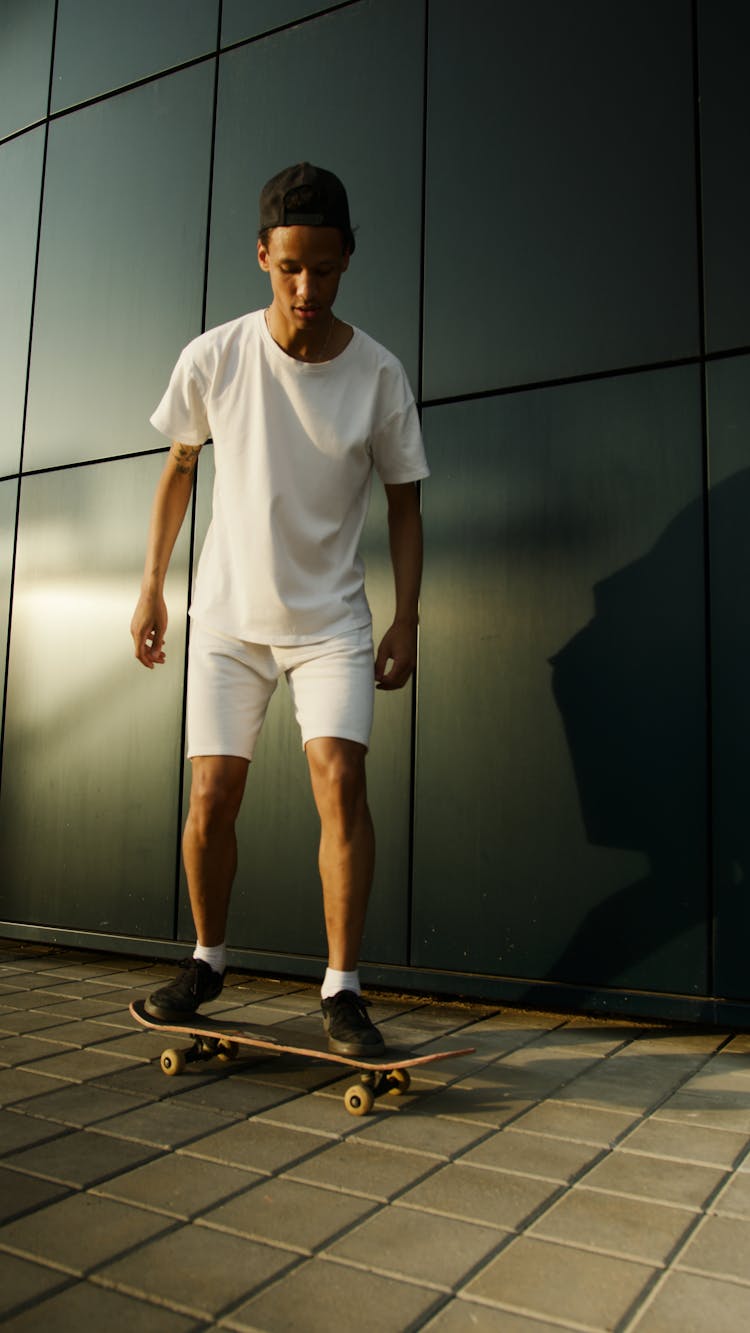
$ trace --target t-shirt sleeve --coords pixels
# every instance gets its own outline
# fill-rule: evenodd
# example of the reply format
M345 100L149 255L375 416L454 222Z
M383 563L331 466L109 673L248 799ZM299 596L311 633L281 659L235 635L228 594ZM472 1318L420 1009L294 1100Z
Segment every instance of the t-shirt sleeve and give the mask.
M204 381L194 361L189 345L181 354L170 379L166 392L150 419L152 425L171 440L176 440L191 446L201 445L212 435L206 412Z
M374 466L384 484L401 484L421 480L430 475L425 453L420 423L414 399L405 374L399 364L399 372L389 394L391 410L377 429L372 439L372 454Z

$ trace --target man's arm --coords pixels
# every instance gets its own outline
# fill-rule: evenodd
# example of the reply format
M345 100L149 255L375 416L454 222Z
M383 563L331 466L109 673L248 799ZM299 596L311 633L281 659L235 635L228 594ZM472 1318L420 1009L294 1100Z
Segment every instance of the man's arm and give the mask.
M416 667L417 651L418 603L422 569L422 527L417 486L413 483L385 485L388 504L388 518L391 561L394 575L396 605L394 621L380 643L375 664L375 677L378 689L391 690L403 687Z
M164 582L170 558L189 503L200 446L190 446L173 442L157 487L152 507L145 564L140 596L131 623L136 658L149 669L165 662L164 643L168 617L163 595Z

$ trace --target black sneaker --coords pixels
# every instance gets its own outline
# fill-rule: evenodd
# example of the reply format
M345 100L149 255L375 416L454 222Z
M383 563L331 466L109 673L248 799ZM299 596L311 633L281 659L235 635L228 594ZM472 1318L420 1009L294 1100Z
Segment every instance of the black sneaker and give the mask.
M348 990L342 990L332 997L321 1001L324 1025L328 1038L328 1047L331 1052L344 1055L368 1055L377 1056L385 1050L385 1044L379 1031L372 1023L366 1012L366 1003L360 995Z
M179 965L181 972L172 981L149 996L143 1007L149 1015L167 1021L179 1021L193 1014L201 1004L217 998L223 987L224 973L215 972L205 961L190 957L182 960Z

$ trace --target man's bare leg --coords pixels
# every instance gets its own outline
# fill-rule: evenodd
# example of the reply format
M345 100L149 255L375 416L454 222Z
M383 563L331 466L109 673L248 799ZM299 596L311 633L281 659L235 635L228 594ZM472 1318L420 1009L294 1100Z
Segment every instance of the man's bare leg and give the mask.
M374 867L374 832L367 801L365 771L366 747L352 741L329 738L317 738L308 742L306 749L314 797L321 823L319 866L322 885L330 967L342 971L352 971L357 967Z
M224 943L231 890L237 866L237 848L235 826L245 788L249 761L237 756L197 756L192 759L192 781L189 811L183 835L183 857L198 945L213 947Z
M225 938L229 901L237 863L235 823L244 791L249 761L234 756L200 756L192 760L193 771L190 806L183 836L183 854L197 939L197 945L192 959L184 959L179 972L169 983L153 992L145 1002L146 1012L165 1021L180 1021L192 1014L205 1002L217 998L222 989L225 966Z
M355 742L332 738L315 738L306 747L314 797L321 821L319 862L330 963L323 988L322 1009L330 1050L343 1054L378 1054L383 1048L382 1037L370 1020L360 997L357 967L374 867L374 831L367 802L365 774L365 747Z

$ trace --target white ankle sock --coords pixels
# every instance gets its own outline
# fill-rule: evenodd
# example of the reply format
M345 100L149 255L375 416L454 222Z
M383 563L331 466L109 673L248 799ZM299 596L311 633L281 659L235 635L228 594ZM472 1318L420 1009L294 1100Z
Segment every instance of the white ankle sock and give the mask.
M226 946L224 942L218 946L204 946L196 944L193 954L193 958L201 960L205 962L216 972L220 974L225 970L226 964Z
M347 972L327 968L321 989L321 998L326 999L331 997L343 990L349 990L359 995L361 991L358 970Z

